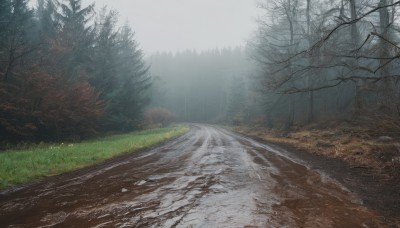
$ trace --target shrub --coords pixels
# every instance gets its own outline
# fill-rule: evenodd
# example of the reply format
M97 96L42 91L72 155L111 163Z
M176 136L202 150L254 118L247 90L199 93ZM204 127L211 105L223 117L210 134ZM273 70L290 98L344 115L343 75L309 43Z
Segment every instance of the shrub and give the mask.
M165 126L173 122L176 118L175 114L174 114L168 110L159 107L155 107L148 110L144 113L144 117L145 121L148 125L153 125L160 124L163 126Z
M69 81L57 76L53 76L45 72L35 72L7 83L0 83L0 133L3 139L14 141L25 140L51 140L72 137L84 137L95 133L97 123L103 114L103 106L95 92L85 80Z

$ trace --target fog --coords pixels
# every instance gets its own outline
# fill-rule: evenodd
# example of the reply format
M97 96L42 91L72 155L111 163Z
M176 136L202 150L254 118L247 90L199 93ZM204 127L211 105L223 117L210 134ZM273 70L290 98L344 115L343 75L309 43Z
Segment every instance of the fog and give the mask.
M115 1L61 0L16 1L4 0L0 9L0 75L3 79L0 90L4 98L4 105L11 113L5 113L3 132L13 138L23 137L32 138L60 137L91 134L98 131L129 131L157 121L151 120L155 110L164 122L165 116L174 121L238 124L252 124L289 129L297 125L311 124L328 119L374 120L379 125L394 126L377 121L386 119L400 124L399 112L400 106L399 65L399 2L388 3L384 0L351 1L335 0L245 0L121 0ZM22 118L8 118L16 114Z
M152 100L150 106L157 107L162 107L174 113L178 121L189 122L202 122L213 123L224 122L235 119L250 119L249 110L254 114L258 109L255 105L256 94L250 90L253 86L250 77L255 67L252 61L249 60L245 48L225 48L223 49L216 49L199 53L191 51L184 52L173 55L166 53L162 53L152 56L151 61L151 72L154 79L152 89Z
M96 227L107 226L130 227L194 227L315 227L385 227L384 222L399 226L400 143L400 1L387 0L17 0L0 0L0 189L10 186L10 190L0 191L0 223L5 227ZM332 181L317 174L321 171L332 177ZM52 176L63 172L70 172L59 176Z
M153 54L158 51L163 52L172 52L183 51L187 49L201 51L208 50L214 48L244 46L252 32L256 29L257 9L255 0L100 0L95 2L97 8L107 5L110 9L114 9L118 11L122 22L128 22L136 33L136 37L146 54ZM93 2L88 0L83 1L87 4Z

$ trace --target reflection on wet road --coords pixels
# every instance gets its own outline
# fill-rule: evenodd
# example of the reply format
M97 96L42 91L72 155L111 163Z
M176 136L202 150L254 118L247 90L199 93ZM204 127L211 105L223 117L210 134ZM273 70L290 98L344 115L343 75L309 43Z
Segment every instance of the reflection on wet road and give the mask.
M98 166L48 179L32 186L13 192L3 192L0 196L0 227L7 227L205 227L384 227L375 213L362 206L358 199L337 182L318 172L310 169L292 159L283 151L216 127L196 124L188 134L155 149L126 156Z

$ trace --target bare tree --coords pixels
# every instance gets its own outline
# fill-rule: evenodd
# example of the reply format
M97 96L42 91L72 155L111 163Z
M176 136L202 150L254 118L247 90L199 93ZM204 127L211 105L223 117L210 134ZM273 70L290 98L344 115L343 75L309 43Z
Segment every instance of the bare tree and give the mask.
M397 18L397 8L400 2L385 0L379 0L359 1L355 0L311 1L286 1L269 1L261 6L273 20L261 20L259 35L255 44L256 53L255 58L259 63L263 72L258 79L264 84L268 94L297 94L296 98L300 102L300 106L292 102L287 110L289 126L293 123L295 107L307 106L307 122L315 121L315 110L321 113L321 108L335 110L339 113L353 104L355 114L365 113L365 109L378 109L382 107L391 110L398 110L397 99L400 89L397 85L400 53L398 44L400 40L397 34L399 30ZM329 102L324 104L316 104L315 95L326 97ZM336 102L332 101L335 96Z

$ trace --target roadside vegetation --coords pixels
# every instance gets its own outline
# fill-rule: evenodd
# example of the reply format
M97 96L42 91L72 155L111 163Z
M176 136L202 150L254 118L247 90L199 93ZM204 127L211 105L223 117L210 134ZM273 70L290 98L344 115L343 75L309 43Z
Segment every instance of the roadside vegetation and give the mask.
M383 136L372 130L367 126L361 126L345 122L331 121L327 121L322 124L318 124L293 127L290 131L283 129L275 129L252 125L244 126L236 126L226 127L232 130L259 140L261 140L288 150L292 152L309 163L313 167L319 169L338 180L347 187L350 191L354 192L361 197L365 204L385 214L385 219L394 227L398 227L400 223L399 208L400 168L400 150L399 137L394 136Z
M92 138L110 132L129 132L142 128L142 114L149 101L149 89L152 79L148 72L149 66L144 59L144 54L135 38L134 30L126 24L122 26L118 22L118 12L104 8L97 10L94 3L87 4L79 0L40 0L36 1L22 0L0 0L0 140L15 143L23 141L45 142L58 141L76 141Z
M13 185L23 184L45 177L59 174L65 172L78 169L102 162L113 157L127 153L133 152L150 147L170 139L184 134L190 129L184 125L170 127L153 129L106 137L101 139L83 142L75 144L66 144L68 143L38 145L29 149L19 151L13 150L8 150L0 153L0 189L4 189Z
M366 173L373 174L387 180L399 176L400 168L400 146L396 138L371 134L366 128L353 126L343 123L333 126L327 122L325 127L312 126L295 129L288 132L276 129L269 129L261 127L233 127L233 130L251 136L260 138L269 142L283 146L288 146L297 150L307 151L316 154L335 159L339 159L347 163L354 169L364 170Z

